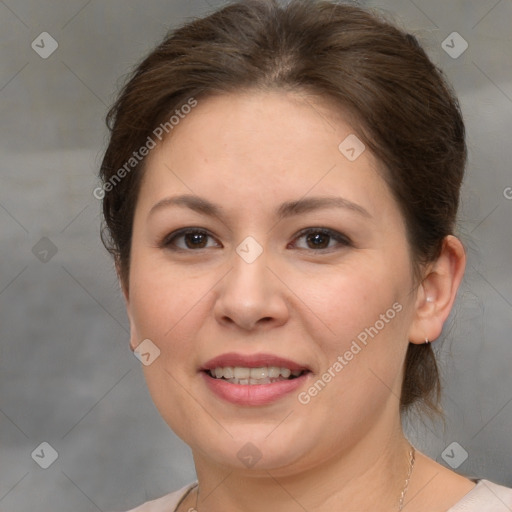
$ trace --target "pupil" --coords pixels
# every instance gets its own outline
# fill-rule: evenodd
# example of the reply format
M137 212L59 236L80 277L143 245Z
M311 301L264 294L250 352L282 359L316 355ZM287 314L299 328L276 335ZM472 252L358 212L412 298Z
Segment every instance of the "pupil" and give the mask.
M312 242L314 246L318 248L318 247L325 248L328 244L328 240L326 245L326 243L322 243L322 238L325 242L329 236L321 233L316 233L318 234L308 235L307 240L308 238L308 242Z
M192 234L188 234L186 235L187 245L190 247L191 244L193 247L199 247L199 246L203 247L204 243L204 234L200 233L193 233ZM201 242L203 242L202 246ZM203 237L203 239L200 238ZM189 244L190 241L190 245Z

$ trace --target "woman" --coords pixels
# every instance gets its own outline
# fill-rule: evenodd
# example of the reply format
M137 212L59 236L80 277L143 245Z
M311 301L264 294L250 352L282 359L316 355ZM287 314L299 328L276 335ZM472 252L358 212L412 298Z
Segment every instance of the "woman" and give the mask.
M400 416L416 405L431 413L438 410L439 378L431 345L440 335L465 270L465 252L453 231L466 158L465 131L457 100L438 69L430 61L415 39L361 8L324 2L290 2L285 8L272 1L239 2L175 31L139 66L110 113L111 138L101 169L107 230L103 241L114 256L131 324L131 347L142 361L151 396L166 422L192 449L199 482L139 507L136 511L315 511L363 510L427 512L456 511L506 511L512 508L512 490L484 480L470 479L445 468L415 449L403 435Z

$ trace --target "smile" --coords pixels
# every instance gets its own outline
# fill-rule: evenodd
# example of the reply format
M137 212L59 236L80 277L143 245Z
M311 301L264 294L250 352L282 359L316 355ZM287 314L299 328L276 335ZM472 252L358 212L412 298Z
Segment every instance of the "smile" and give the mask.
M203 376L207 389L218 398L239 406L260 406L270 404L291 395L295 396L297 389L304 385L312 372L307 366L290 360L270 354L245 354L229 353L211 359L200 368L200 372Z
M306 370L290 370L289 368L273 366L266 366L254 368L236 366L236 367L226 366L228 367L219 367L209 370L210 376L218 379L222 379L232 384L247 385L253 385L270 384L284 380L291 380L296 378L303 374Z

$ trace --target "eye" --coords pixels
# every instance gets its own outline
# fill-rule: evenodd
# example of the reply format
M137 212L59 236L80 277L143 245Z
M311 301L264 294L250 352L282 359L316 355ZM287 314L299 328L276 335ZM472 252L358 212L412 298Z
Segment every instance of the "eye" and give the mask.
M175 232L165 237L160 245L171 250L184 250L182 251L211 248L208 245L208 238L214 238L207 232L197 228L186 228ZM177 243L182 240L182 244Z
M336 245L341 246L351 246L352 244L349 238L335 231L325 228L308 228L301 231L297 236L292 244L295 248L319 251L331 249L335 249ZM213 247L219 247L218 242L208 245L208 239L214 239L207 231L199 228L185 228L172 233L164 238L159 245L163 248L178 251L183 251L205 249ZM296 241L304 238L307 246L305 247L299 247Z
M330 243L336 241L338 246L352 246L352 243L349 238L335 231L325 228L307 228L300 232L295 240L299 240L304 237L308 247L297 247L300 249L311 249L316 250L335 249L337 245Z

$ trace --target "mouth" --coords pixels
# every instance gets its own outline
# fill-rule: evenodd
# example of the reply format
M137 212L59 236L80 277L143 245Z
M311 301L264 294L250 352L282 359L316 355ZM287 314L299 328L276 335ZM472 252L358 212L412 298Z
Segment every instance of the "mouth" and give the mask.
M213 369L207 370L209 376L216 379L221 379L232 384L245 385L255 385L270 384L286 380L292 380L298 378L309 370L291 370L290 368L273 366L265 366L253 368L238 366L232 366L220 367L220 366Z
M309 367L290 360L268 354L244 355L232 353L217 357L205 363L200 370L203 375L209 390L222 399L238 405L250 406L259 405L266 405L279 399L291 393L301 386L305 384L307 377L312 373Z

